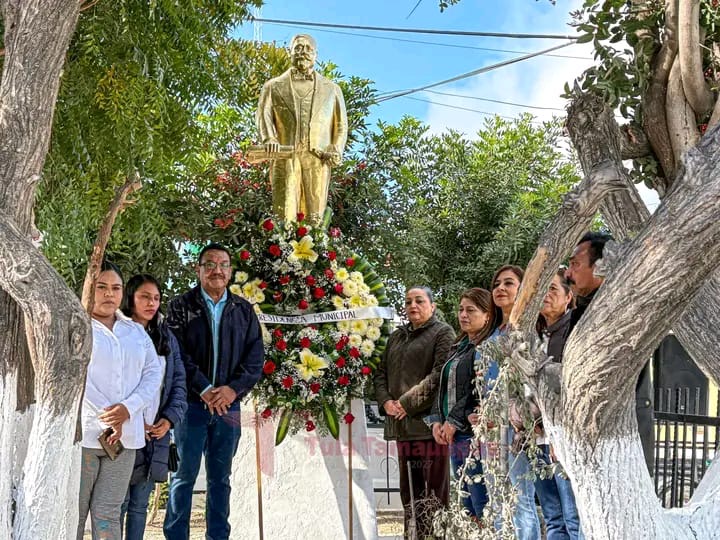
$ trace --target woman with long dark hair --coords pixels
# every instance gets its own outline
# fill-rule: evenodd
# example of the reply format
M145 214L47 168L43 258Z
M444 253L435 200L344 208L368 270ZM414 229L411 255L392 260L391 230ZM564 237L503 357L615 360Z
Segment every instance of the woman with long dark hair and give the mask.
M141 274L131 277L126 286L122 311L135 322L143 326L152 340L164 373L163 383L154 396L154 402L143 411L147 443L143 450L137 452L133 472L122 509L124 538L128 540L139 540L143 539L149 497L156 482L167 481L171 434L169 430L181 422L187 408L187 399L185 373L179 346L175 337L162 322L160 310L162 295L160 283L150 274Z
M482 288L472 288L462 292L458 309L458 319L461 333L452 348L448 359L442 368L438 395L431 414L425 421L431 428L435 441L442 445L450 445L450 460L452 469L460 480L461 500L465 508L472 517L481 517L488 498L484 481L475 479L483 473L480 456L476 454L471 461L467 461L471 451L472 428L465 413L468 401L472 398L475 374L473 365L476 347L489 336L494 327L495 319L491 293Z

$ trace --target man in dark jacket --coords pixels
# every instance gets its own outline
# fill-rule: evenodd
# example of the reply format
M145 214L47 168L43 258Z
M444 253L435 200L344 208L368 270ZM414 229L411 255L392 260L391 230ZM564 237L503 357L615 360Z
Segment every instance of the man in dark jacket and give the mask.
M196 270L200 285L170 302L168 309L168 325L180 342L186 371L188 394L188 409L185 419L175 431L180 462L179 469L172 477L164 530L166 538L173 540L188 540L193 486L204 454L207 481L206 522L208 540L228 540L230 536L229 516L230 476L232 463L240 436L240 400L248 394L260 378L263 361L263 346L259 322L250 304L227 289L232 273L229 250L218 244L209 244L200 251Z
M611 237L603 233L588 232L580 240L572 254L569 267L566 273L566 278L571 282L576 298L576 307L572 313L570 325L572 330L579 321L592 300L604 279L594 274L595 264L601 258L605 244ZM636 409L638 428L648 469L651 475L653 474L654 454L653 391L650 375L650 360L641 371L636 387Z

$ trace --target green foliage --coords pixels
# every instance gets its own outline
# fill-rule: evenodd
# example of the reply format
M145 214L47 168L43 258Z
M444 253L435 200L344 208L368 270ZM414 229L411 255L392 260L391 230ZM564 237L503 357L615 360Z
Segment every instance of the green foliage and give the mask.
M557 122L535 127L528 115L515 121L507 121L497 118L488 121L474 141L453 132L430 136L425 125L413 118L405 118L396 125L379 124L377 132L369 133L355 161L350 160L339 181L341 200L333 201L334 223L345 231L351 243L357 246L382 275L392 298L399 306L405 286L426 283L437 292L440 310L453 314L459 293L469 286L487 286L496 267L506 263L526 264L534 251L538 237L559 206L562 195L578 180L575 167L557 148L561 131Z

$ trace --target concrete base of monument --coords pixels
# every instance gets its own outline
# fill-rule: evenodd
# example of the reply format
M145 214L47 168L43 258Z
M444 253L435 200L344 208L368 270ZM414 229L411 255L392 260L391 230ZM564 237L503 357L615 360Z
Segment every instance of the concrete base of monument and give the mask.
M367 431L363 400L353 400L351 410L356 419L352 425L352 469L353 527L350 535L349 523L348 425L341 423L339 441L329 437L318 437L315 432L301 433L286 438L280 446L274 447L275 424L267 421L260 429L260 443L264 539L311 538L315 540L336 540L340 538L352 538L356 540L374 540L378 537L375 510L375 501L369 455L373 451L371 438ZM231 525L233 531L242 531L242 538L248 540L259 539L255 431L250 422L243 422L243 432L233 466L231 502Z

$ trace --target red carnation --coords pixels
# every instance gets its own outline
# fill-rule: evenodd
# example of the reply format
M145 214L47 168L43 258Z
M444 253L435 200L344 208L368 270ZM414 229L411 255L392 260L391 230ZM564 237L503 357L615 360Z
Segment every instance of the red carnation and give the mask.
M275 363L271 361L266 361L263 366L263 373L267 375L271 374L275 371L276 367Z
M359 358L361 354L359 350L355 347L352 347L349 352L349 355L353 358Z
M305 218L305 217L304 213L297 213L297 214L296 218L298 222L302 222Z
M336 349L337 351L341 351L345 346L346 344L344 341L340 340L336 343Z
M265 281L261 281L258 286L259 288L264 290L265 289L269 286L268 285Z
M271 219L266 219L262 224L263 229L265 229L267 231L272 231L274 228L274 224Z
M339 228L335 227L333 227L329 229L329 233L331 237L336 238L340 237L341 236L341 232Z
M282 386L286 389L290 389L293 386L294 382L292 377L290 376L285 376L281 381Z
M240 254L241 261L242 260L247 260L251 257L251 253L247 250L242 250Z
M234 221L234 219L230 217L231 218L216 218L214 221L215 226L222 229L225 229L231 225Z
M312 383L311 382L310 387L311 392L317 394L320 390L321 386L320 383Z
M351 424L354 420L355 419L354 415L350 412L349 412L345 414L343 418L346 424Z
M317 287L313 289L312 294L315 299L320 299L324 297L325 297L325 292L322 288L318 287Z
M337 294L342 294L344 289L342 284L340 283L338 283L334 285L334 289Z
M269 418L272 414L272 412L270 408L267 408L261 412L261 417L265 419Z
M342 368L344 367L346 363L346 359L345 358L341 356L335 362L335 363L338 368Z
M372 370L371 369L369 366L362 366L360 371L362 375L364 375L366 376L370 374Z
M345 262L346 266L351 267L353 267L355 263L355 261L353 258L349 257L345 259Z
M307 337L303 337L300 341L299 343L302 348L310 348L312 343L310 339Z
M305 422L305 427L308 432L315 430L315 426L316 427L313 421L309 420Z
M306 277L305 281L308 286L312 286L316 284L316 278L310 275Z
M298 304L298 308L302 310L304 310L308 308L309 306L309 304L307 300L303 299L301 299Z
M275 344L275 346L278 350L282 352L286 351L287 347L287 343L284 339L279 339Z
M308 230L306 227L302 226L296 230L298 236L301 237L305 236L308 232Z
M287 285L290 281L290 276L286 275L284 275L279 278L279 283L282 285Z
M279 328L275 328L273 331L273 337L277 338L281 338L283 335L282 330Z
M328 268L324 270L324 274L327 279L333 279L334 277L334 272L329 268Z
M350 378L346 375L342 375L337 379L337 383L342 386L346 386L350 384Z
M272 244L268 249L268 251L272 256L277 257L281 256L282 252L281 248L277 245L276 244Z
M337 260L336 259L337 255L335 251L329 251L327 255L328 259L331 261Z

